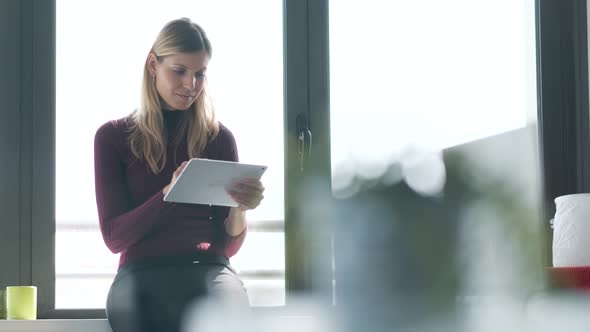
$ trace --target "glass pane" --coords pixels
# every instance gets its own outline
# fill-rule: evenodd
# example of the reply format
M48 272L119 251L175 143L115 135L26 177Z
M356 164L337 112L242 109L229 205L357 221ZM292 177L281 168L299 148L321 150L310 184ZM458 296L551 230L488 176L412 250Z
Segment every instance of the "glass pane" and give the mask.
M337 298L342 323L353 330L396 330L411 326L424 331L449 323L448 331L460 330L466 322L484 327L492 315L471 314L475 306L459 304L460 296L498 303L496 308L505 307L506 299L532 293L543 277L541 258L545 229L541 230L540 181L536 123L537 110L536 79L535 0L389 0L332 0L329 9L331 165L335 212L334 260Z
M62 257L56 263L56 295L56 307L64 309L89 308L101 308L105 306L108 290L114 277L118 262L117 256L112 254L104 245L98 227L90 226L67 226L61 225L58 229L56 236L56 257ZM284 232L261 232L255 229L249 233L248 237L238 255L232 258L232 264L241 275L248 292L251 304L255 306L272 306L285 304L284 259ZM90 291L84 291L88 286ZM274 248L270 252L267 248ZM76 248L75 252L70 250Z
M69 275L67 276L58 276L56 279L56 294L60 294L56 299L56 308L63 309L78 309L83 308L87 309L96 308L105 308L107 296L110 286L115 274L103 276L92 276L88 277L82 276L77 277Z
M357 1L330 1L330 87L332 176L334 181L346 172L378 172L399 154L409 148L438 150L520 128L536 120L536 94L534 0L448 0L392 1L368 0L361 3ZM334 187L336 191L341 184L336 181Z
M107 250L98 231L98 221L94 191L93 154L94 134L100 125L110 120L124 117L138 107L142 69L147 53L161 28L167 21L186 16L203 26L213 44L213 57L208 67L209 92L212 97L218 119L232 131L236 139L241 161L269 165L263 179L266 188L265 199L260 207L247 215L251 226L263 221L282 225L284 217L283 196L283 110L282 1L231 1L231 12L226 2L171 0L164 5L159 1L122 1L81 2L57 0L57 111L56 215L57 231L56 262L58 278L56 290L56 307L80 308L103 307L107 288L98 286L95 293L72 291L79 280L107 284L112 278L105 277L89 278L94 273L115 272L118 257ZM284 242L281 232L258 236L256 231L247 236L244 246L232 261L236 269L251 276L252 269L276 271L282 279L269 282L268 287L284 294ZM265 297L270 300L256 300L257 305L271 305L284 301ZM261 127L260 119L264 119L264 130L252 130ZM247 32L235 28L247 26ZM255 266L252 259L257 254ZM252 39L257 41L254 49Z
M104 308L106 304L106 295L114 278L114 274L106 276L77 277L69 275L56 278L56 293L62 295L56 301L56 307L61 309L98 308ZM250 303L253 306L281 306L285 304L285 292L284 279L253 279L241 277L248 292ZM84 297L79 295L84 293Z

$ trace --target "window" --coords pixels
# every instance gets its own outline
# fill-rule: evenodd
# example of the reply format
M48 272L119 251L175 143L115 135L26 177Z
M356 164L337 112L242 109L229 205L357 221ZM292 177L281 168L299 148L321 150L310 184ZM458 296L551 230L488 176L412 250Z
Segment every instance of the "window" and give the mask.
M330 100L332 173L334 190L338 191L346 183L347 173L354 172L372 178L371 172L378 173L407 149L439 150L523 127L536 121L537 108L536 83L535 13L534 0L469 1L457 0L388 1L370 0L362 3L351 1L330 1Z
M76 276L69 273L95 273L100 277L102 272L95 270L69 269L64 265L54 266L54 253L60 256L61 248L54 246L55 216L64 217L57 227L58 236L87 236L92 230L80 224L92 218L66 217L68 211L56 212L54 200L56 193L54 172L55 152L55 117L70 100L62 98L56 111L55 73L63 69L55 66L55 26L64 23L60 14L56 15L56 0L40 1L0 0L0 40L11 52L0 52L0 97L4 107L0 108L0 150L3 156L0 166L0 244L0 263L3 267L0 277L0 286L32 283L39 286L39 318L99 317L102 312L94 311L87 315L70 312L55 312L54 267L74 284ZM536 11L539 95L538 99L544 170L545 199L549 206L556 195L572 191L588 191L587 142L588 133L587 34L586 1L558 1L536 0ZM337 77L346 77L338 58L344 59L349 50L342 51L337 29L344 14L349 15L348 5L332 0L328 16L327 1L285 0L282 16L265 15L270 11L260 9L254 16L258 19L284 18L285 100L284 135L289 136L295 126L297 113L323 108L328 91L316 88L328 86L326 57L317 57L327 43L323 35L330 15L330 44L332 75L332 122L339 117L345 119L339 94L347 90L336 82ZM502 30L505 17L512 23L520 10L525 18L532 12L530 2L510 4L506 1L485 3L466 1L460 2L452 1L448 5L420 2L424 10L418 11L410 4L406 4L417 17L433 17L425 11L447 13L454 7L464 21L472 19L471 12L482 13L481 19L499 18L489 24ZM306 272L293 249L301 223L286 222L285 227L285 280L287 292L309 288L303 276ZM383 4L359 3L350 22L356 22L359 17L375 17L376 22L394 7L397 11L401 2ZM156 2L126 2L109 4L110 12L95 11L85 17L101 17L101 27L119 14L134 6L142 6L142 11ZM334 124L332 157L334 161L348 158L347 152L338 147L347 126ZM534 115L535 103L524 105L533 112L527 116L518 115L516 121L506 127L484 128L484 136L526 124ZM100 124L111 116L88 112L80 106L79 116ZM329 128L323 118L327 112L307 112L315 128ZM129 43L151 43L154 34L142 33L146 40L130 39L111 48L120 51ZM361 49L359 58L370 67L377 52L372 49ZM534 99L535 90L528 82L512 83L516 87L528 86L526 103ZM454 144L476 138L480 133L467 132L468 136L458 137L442 145ZM368 25L362 39L378 39L380 29L375 29ZM75 69L91 79L79 79L84 83L92 80L103 72L88 74L88 67ZM121 109L121 117L135 106L131 96L124 96L130 102ZM327 140L320 131L314 133L314 145ZM84 213L95 211L91 190L87 208ZM429 25L426 21L418 25L411 25L428 37L429 32L419 27ZM115 264L108 255L100 262L109 268ZM237 3L227 7L227 12L245 10ZM289 203L290 183L298 183L296 179L286 184L285 201ZM101 36L92 45L105 46L108 40ZM99 301L80 302L81 307L94 307ZM288 158L285 174L298 162ZM531 24L524 20L526 27L518 30L530 35ZM515 9L508 12L499 12L490 6L496 6ZM105 58L113 57L113 51L101 49ZM527 49L525 56L530 58L532 46L520 45ZM214 39L213 27L202 22ZM223 100L218 94L225 88L214 92L215 101ZM286 221L292 213L292 208L285 208ZM523 75L524 80L533 80L533 73ZM183 10L182 16L197 17ZM130 86L138 86L138 82L129 80ZM279 230L283 228L273 226L265 229ZM146 56L143 46L139 57ZM120 91L133 91L127 86ZM428 56L417 54L429 62ZM497 35L487 34L494 41ZM217 41L214 45L218 51L220 46ZM272 31L279 35L281 28Z
M232 260L247 288L253 306L282 306L285 301L285 278L283 184L283 161L282 14L282 3L278 1L233 2L229 12L225 3L217 1L172 1L163 6L153 1L112 1L96 2L57 1L57 38L56 151L56 272L55 303L57 309L104 308L109 287L116 272L118 256L111 253L104 244L99 230L94 192L93 149L94 132L105 122L126 116L138 106L141 76L146 56L159 30L170 20L185 16L202 25L212 42L213 56L208 68L208 82L217 117L235 134L241 161L269 165L263 178L266 188L265 199L259 208L248 213L249 233L241 250ZM142 15L136 15L140 6Z

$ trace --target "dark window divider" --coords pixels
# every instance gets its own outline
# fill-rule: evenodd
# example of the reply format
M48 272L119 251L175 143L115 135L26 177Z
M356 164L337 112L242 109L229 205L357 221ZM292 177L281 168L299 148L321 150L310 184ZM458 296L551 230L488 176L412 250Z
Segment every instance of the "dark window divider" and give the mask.
M550 267L552 232L548 223L555 213L554 199L560 195L584 192L590 192L590 155L588 103L588 53L587 30L587 9L586 0L536 0L537 65L538 113L541 164L543 177L543 195L545 227L548 235L547 242L546 262Z

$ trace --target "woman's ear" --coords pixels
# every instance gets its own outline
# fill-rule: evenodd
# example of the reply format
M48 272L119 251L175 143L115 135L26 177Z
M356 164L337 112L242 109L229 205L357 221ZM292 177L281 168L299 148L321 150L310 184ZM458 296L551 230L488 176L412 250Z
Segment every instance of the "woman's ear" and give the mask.
M150 75L155 76L157 71L158 60L156 56L152 51L148 56L147 62L147 66L148 70L150 73Z

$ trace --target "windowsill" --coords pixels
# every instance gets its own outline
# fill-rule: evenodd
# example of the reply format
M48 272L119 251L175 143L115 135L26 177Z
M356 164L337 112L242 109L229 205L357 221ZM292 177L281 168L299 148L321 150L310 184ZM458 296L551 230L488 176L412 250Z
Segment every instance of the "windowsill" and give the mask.
M106 319L44 319L40 320L0 320L0 331L23 332L112 332Z
M0 320L0 332L8 331L13 332L112 332L107 319L48 319L26 320ZM311 327L309 328L302 328L302 330L309 330L313 325L309 318L312 317L312 313L304 307L295 307L290 310L283 307L255 307L251 313L269 323L275 324L277 318L286 320L288 324L293 324L296 320L298 325ZM330 307L324 314L331 315L333 307ZM318 313L317 308L312 311ZM274 318L270 321L266 321L269 318Z

